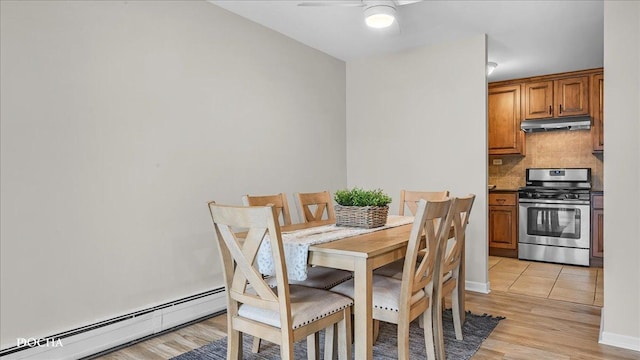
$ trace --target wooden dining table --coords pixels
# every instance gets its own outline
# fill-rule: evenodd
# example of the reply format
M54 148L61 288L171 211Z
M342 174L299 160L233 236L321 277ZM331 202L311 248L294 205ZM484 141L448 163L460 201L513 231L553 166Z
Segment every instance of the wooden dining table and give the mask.
M354 343L355 359L372 359L373 353L373 321L372 276L375 269L405 257L407 246L412 224L408 224L400 226L382 229L374 232L353 236L325 243L309 246L308 264L353 271L354 276ZM464 248L463 248L458 290L460 298L460 312L463 317L465 307L464 296ZM324 221L318 222L283 226L282 230L287 231L325 225L330 222ZM454 234L451 230L450 237ZM444 344L436 344L437 347Z

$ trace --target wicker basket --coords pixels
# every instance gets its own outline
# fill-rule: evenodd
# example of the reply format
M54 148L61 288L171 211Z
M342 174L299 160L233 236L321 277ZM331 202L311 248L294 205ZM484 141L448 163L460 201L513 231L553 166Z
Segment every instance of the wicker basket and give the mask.
M348 226L364 228L374 228L383 226L386 224L389 207L387 206L347 206L335 205L336 225L341 226Z

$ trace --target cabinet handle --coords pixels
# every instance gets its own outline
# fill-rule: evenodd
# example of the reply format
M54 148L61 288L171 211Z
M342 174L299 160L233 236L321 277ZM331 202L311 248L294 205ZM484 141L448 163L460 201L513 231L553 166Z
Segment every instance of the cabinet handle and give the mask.
M559 107L559 111L561 115L562 113L562 106L560 103Z
M507 200L505 199L497 199L497 202L502 203L503 203Z
M549 115L552 115L552 107L550 104L549 109Z

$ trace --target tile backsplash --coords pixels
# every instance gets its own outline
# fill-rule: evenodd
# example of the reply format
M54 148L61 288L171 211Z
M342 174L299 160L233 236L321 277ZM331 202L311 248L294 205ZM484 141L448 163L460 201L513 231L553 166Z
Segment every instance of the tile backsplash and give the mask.
M530 168L560 168L564 167L591 168L592 184L593 190L603 190L603 154L592 154L592 140L590 131L578 130L576 131L559 131L531 133L525 135L526 143L526 157L516 156L494 155L489 156L489 184L495 184L498 189L516 189L525 185L525 169ZM502 159L502 165L493 165L493 159Z

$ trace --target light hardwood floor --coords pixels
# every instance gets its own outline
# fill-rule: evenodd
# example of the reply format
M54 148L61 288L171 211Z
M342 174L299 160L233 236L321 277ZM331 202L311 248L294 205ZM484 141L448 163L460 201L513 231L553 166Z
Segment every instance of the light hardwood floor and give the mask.
M494 281L491 275L504 267L518 273L508 285L500 284L489 295L467 292L467 309L477 314L488 314L505 317L485 341L472 360L493 359L583 359L640 360L640 352L636 352L598 344L601 307L596 304L599 271L587 268L567 267L562 277L564 268L557 265L518 261L510 259L492 258L490 262L490 281L493 289ZM226 336L226 315L216 317L117 351L99 358L103 360L168 359ZM588 288L591 295L591 285L583 286L588 280L572 276L594 277L593 296L589 302L583 294L574 295L574 291L583 292ZM517 286L517 280L524 277L549 278L557 270L552 286L548 282L525 279L527 285ZM563 290L557 292L558 296L552 296L555 288ZM571 286L571 280L582 285ZM543 284L539 290L534 290L539 284ZM448 298L446 304L450 306Z

